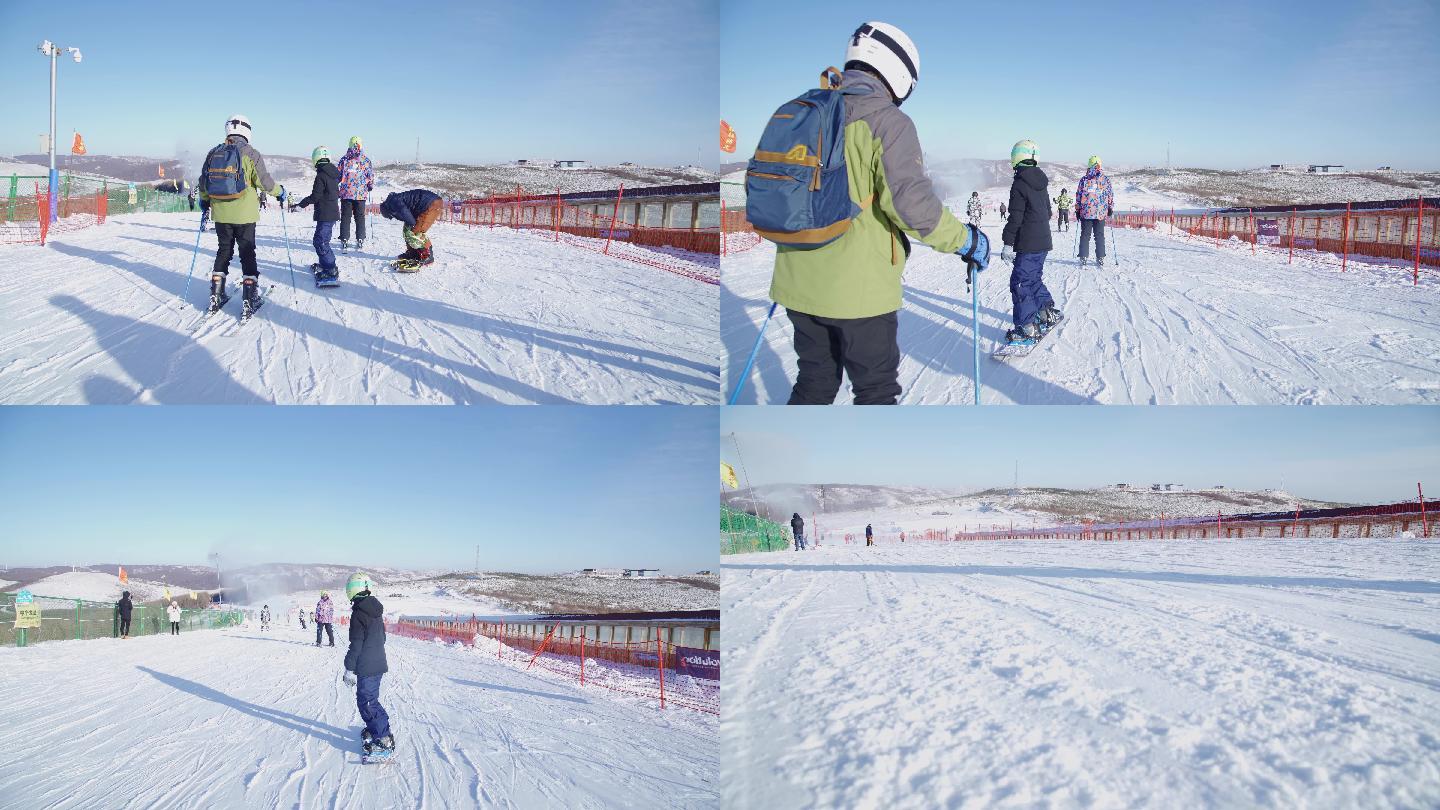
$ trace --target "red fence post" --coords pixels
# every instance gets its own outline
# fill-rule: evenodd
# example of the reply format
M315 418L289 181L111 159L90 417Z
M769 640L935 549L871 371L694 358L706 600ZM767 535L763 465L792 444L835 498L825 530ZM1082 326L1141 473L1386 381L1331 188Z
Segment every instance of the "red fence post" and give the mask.
M1416 240L1414 266L1413 285L1418 286L1418 274L1420 259L1420 254L1421 236L1423 232L1423 219L1424 215L1423 194L1417 198L1417 217Z
M623 194L624 186L622 182L617 193L617 194L610 224L609 234L607 236L607 241L603 253L607 255L612 240L615 227L615 221L618 216L618 210Z
M582 626L580 653L580 685L583 686L585 681L585 653L586 631L586 627Z
M554 241L558 242L558 236L560 227L560 220L563 214L563 201L562 201L559 188L557 187L555 197L556 201L554 217Z
M1258 242L1258 232L1256 231L1253 209L1248 209L1249 226L1252 249L1252 256L1255 255L1256 249L1256 245Z
M1417 482L1417 491L1419 498L1421 507L1423 536L1429 538L1428 519L1426 514L1425 501L1423 495L1423 489L1420 482Z
M532 657L526 669L530 669L538 658L546 648L554 634L558 630L559 624L558 621L546 634L541 644Z
M1292 210L1288 229L1289 237L1289 254L1288 263L1293 263L1293 256L1295 233L1295 214L1296 208L1292 206Z
M656 641L657 657L657 666L659 674L660 706L663 710L665 708L664 677L663 643L660 639L657 627Z
M1345 272L1348 258L1348 248L1349 226L1351 207L1351 203L1347 202L1346 212L1343 220L1342 233L1342 273Z
M722 197L721 202L720 233L721 251L722 259L726 254L726 215L727 211L724 199ZM1418 246L1419 242L1417 229L1417 274L1418 272Z
M1222 528L1222 523L1221 512L1217 509L1217 539L1219 539Z
M500 637L498 638L499 643L497 646L497 659L500 658L504 647L504 640L506 633L507 623L501 623Z

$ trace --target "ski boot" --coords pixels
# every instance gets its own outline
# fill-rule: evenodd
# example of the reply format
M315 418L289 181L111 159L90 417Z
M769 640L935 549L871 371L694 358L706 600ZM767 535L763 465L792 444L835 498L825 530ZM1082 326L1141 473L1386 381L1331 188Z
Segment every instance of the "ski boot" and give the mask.
M350 248L349 240L342 239L339 240L340 244L340 248L341 252L348 252Z
M1079 266L1084 267L1088 264L1088 257L1079 257Z
M418 259L419 263L422 267L431 265L435 262L432 246L428 244L418 251Z
M1063 313L1052 304L1042 309L1037 315L1035 320L1036 324L1042 333L1047 332L1051 329L1063 319Z
M373 741L373 736L367 728L362 730L362 744L368 754Z
M260 294L257 284L257 278L253 276L244 277L242 288L243 294L241 320L248 321L264 303L264 297Z
M356 252L359 252L363 251L364 241L365 241L363 237L356 239L355 248Z
M1018 329L1007 330L1006 341L1009 346L1032 346L1037 343L1042 334L1037 324L1031 321Z
M231 297L225 292L226 277L224 274L212 274L210 301L207 314L212 314L220 310Z
M1097 257L1096 262L1096 266L1103 268L1105 264L1105 260L1103 256Z
M339 286L339 277L338 266L334 268L328 269L320 268L317 264L314 277L316 286L320 288L334 287Z

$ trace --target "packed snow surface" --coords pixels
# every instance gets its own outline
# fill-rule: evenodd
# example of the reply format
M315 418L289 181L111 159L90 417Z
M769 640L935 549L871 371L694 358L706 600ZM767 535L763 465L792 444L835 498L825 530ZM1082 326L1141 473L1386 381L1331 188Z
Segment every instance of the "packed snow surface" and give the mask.
M722 798L727 807L755 807L1436 807L1440 798L1440 544L1424 540L1031 542L949 543L736 555L722 563L725 651L733 675L722 684Z
M397 224L372 216L365 254L338 254L342 287L317 291L307 268L314 260L309 213L288 215L288 231L297 287L292 294L282 216L273 206L262 215L257 237L260 273L275 289L255 320L240 328L239 260L232 261L232 299L221 314L203 318L217 237L210 231L200 237L200 258L182 307L200 214L143 214L114 217L102 226L54 235L48 246L0 245L0 402L12 404L98 403L279 404L712 403L718 388L717 292L715 286L524 232L438 223L432 231L437 262L415 274L395 274L387 265L403 249Z
M125 583L120 582L116 573L79 571L62 573L43 578L27 585L26 589L38 596L49 596L103 602L114 602L120 599L124 591L129 591L134 602L143 602L161 599L164 595L165 584L157 582L149 582L131 578ZM175 586L171 588L172 596L189 592L191 588Z
M1350 262L1348 271L1302 258L1288 265L1284 256L1206 241L1139 229L1110 229L1107 267L1080 267L1072 250L1079 226L1056 235L1045 268L1045 281L1067 320L1026 358L998 361L989 357L1012 325L1009 266L999 259L1003 189L986 189L984 228L992 240L992 261L979 283L982 402L989 404L1411 404L1440 403L1440 275L1422 270L1419 286L1412 286L1410 268ZM919 245L907 263L899 325L901 404L968 404L974 401L972 315L962 261ZM720 328L725 347L723 391L733 390L766 315L775 251L771 242L723 259ZM785 403L797 374L792 329L781 308L769 325L739 404ZM1117 210L1132 202L1117 188ZM949 199L951 211L963 211L963 198ZM836 401L852 400L847 381Z
M0 760L6 806L68 808L237 807L567 807L718 807L716 719L689 710L658 710L653 701L633 700L455 647L390 636L386 648L389 669L379 693L397 740L396 760L379 766L359 763L361 723L352 689L343 686L344 627L335 648L313 646L314 636L282 624L265 633L253 628L112 640L48 642L30 648L0 648L0 693L9 735L23 741Z

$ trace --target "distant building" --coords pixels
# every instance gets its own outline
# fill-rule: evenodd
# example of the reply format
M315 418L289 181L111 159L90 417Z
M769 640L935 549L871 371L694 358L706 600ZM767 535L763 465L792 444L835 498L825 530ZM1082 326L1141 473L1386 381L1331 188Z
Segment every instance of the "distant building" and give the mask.
M696 575L707 576L713 575L713 571L709 569L704 570L696 571Z
M1119 489L1129 489L1130 485L1126 483L1118 483L1114 485L1114 488Z
M582 573L595 573L596 569L592 568L584 568L583 570L582 568Z
M622 576L627 577L645 578L654 573L658 573L659 569L650 569L638 568L636 569L624 569Z
M579 169L588 167L587 161L583 160L556 160L553 164L553 168L570 169Z
M1376 171L1392 171L1392 167L1387 165L1383 166L1377 167Z
M1332 169L1337 169L1344 168L1343 165L1335 164L1310 164L1308 167L1308 173L1328 173Z

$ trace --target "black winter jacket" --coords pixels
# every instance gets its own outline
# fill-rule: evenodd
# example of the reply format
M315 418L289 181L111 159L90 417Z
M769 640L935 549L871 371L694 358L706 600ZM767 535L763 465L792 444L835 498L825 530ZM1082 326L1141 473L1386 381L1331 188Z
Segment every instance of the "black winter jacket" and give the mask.
M385 673L388 669L384 648L386 635L383 620L383 606L372 594L358 597L353 603L349 631L349 646L344 663L345 669L359 676L367 676Z
M798 535L803 533L804 522L802 518L800 518L798 514L794 514L790 522L794 534Z
M130 597L123 597L118 603L116 608L120 617L129 620L132 615L133 603Z
M435 201L443 199L433 192L423 189L415 189L410 191L390 193L380 206L382 216L399 221L405 225L413 228L418 217L426 211Z
M1053 247L1050 227L1051 203L1048 194L1048 178L1042 170L1035 166L1021 166L1015 170L1010 193L1008 220L1002 233L1002 242L1018 253L1049 252Z
M332 222L340 220L339 203L339 170L327 160L316 165L316 174L311 194L298 203L299 208L315 204L313 220L317 222Z

